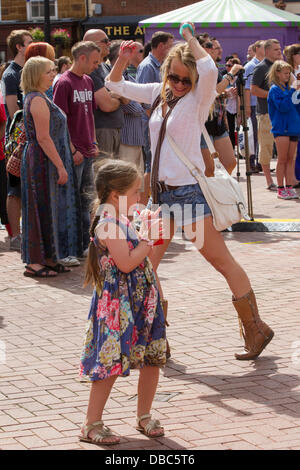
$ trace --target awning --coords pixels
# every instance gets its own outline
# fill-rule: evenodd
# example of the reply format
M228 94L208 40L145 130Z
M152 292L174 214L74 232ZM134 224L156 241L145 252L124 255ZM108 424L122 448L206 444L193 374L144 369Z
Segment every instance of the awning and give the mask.
M204 0L185 7L184 7L144 20L140 21L140 25L145 28L152 27L158 28L169 27L178 28L182 22L188 21L193 22L199 27L205 28L212 27L241 27L245 26L250 27L267 27L276 26L280 27L295 26L300 26L300 16L251 0Z

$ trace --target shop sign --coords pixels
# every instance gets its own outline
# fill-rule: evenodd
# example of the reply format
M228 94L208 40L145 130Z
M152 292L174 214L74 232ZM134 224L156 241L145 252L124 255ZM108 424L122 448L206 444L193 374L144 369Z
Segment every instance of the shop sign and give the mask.
M136 24L134 25L118 25L106 26L102 27L110 38L117 37L122 38L126 38L126 36L143 38L144 36L144 32L143 28Z

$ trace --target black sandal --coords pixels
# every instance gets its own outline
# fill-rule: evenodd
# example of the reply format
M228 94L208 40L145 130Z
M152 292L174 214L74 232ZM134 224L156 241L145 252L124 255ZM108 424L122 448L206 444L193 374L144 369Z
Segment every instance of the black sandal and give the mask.
M54 271L59 274L70 272L71 272L71 269L66 268L65 266L59 263L58 262L55 266L51 266L47 265L45 266L50 270Z
M55 271L50 268L46 266L38 270L34 270L34 269L28 266L25 266L26 270L23 274L27 277L49 278L55 277L58 275L56 274L50 274L49 270L50 271Z

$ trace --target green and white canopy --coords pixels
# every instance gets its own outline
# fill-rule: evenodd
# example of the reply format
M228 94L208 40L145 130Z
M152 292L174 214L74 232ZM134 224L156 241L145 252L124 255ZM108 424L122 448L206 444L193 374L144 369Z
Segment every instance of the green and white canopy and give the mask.
M155 28L160 29L168 26L168 28L178 28L182 22L188 21L193 22L200 28L217 27L215 28L229 27L269 27L284 27L291 26L296 27L300 26L300 16L276 8L262 3L251 0L204 0L185 7L184 7L141 21L139 24L145 28Z

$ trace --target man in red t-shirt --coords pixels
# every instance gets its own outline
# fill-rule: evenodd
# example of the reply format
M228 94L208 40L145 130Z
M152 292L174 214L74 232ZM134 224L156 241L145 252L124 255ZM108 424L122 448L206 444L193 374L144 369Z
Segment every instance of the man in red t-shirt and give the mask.
M74 161L81 203L83 240L83 247L85 251L89 245L90 205L90 197L94 190L93 181L92 160L98 154L99 150L96 143L94 117L93 112L96 107L94 96L93 80L87 75L97 68L100 62L100 49L96 44L90 41L82 41L74 45L71 52L74 60L71 68L63 74L55 84L53 98L54 103L62 109L66 113L71 142L71 149Z

